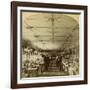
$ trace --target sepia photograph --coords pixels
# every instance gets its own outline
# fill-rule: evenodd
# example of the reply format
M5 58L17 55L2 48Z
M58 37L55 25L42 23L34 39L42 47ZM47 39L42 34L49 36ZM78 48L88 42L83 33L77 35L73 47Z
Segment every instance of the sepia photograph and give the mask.
M21 43L22 47L22 60L21 73L21 77L24 78L31 77L35 77L58 76L79 75L79 68L80 70L79 63L79 27L80 17L80 13L65 13L61 12L57 13L53 12L42 12L22 11L21 14L22 20L21 24L22 30L22 39Z
M60 4L39 3L27 2L12 2L11 5L11 86L13 89L16 88L23 88L36 87L55 86L74 85L83 84L87 84L87 6L74 5Z

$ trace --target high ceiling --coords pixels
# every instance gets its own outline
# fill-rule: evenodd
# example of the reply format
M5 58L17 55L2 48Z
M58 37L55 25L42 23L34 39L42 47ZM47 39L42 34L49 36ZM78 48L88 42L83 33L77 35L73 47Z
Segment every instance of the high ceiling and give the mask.
M33 45L34 46L35 46L42 49L56 49L64 47L62 46L67 46L72 44L73 42L76 43L78 42L79 36L79 14L71 14L49 13L42 13L38 12L40 13L30 12L23 12L22 21L22 27L23 35L23 39L27 39L30 40Z

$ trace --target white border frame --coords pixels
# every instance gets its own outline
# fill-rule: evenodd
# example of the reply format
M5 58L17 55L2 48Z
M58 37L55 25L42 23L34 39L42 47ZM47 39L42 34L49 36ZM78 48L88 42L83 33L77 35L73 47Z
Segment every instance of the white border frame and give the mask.
M17 83L19 84L23 84L27 83L25 84L35 83L39 83L52 82L56 82L71 81L84 80L84 11L82 10L76 10L72 9L74 10L66 9L58 9L46 8L42 8L28 7L17 7L17 38L18 36L17 40L17 44L18 42L17 47L17 57L18 55L17 60ZM20 11L22 10L31 10L35 11L33 10L38 11L46 11L61 12L67 12L71 13L69 12L74 13L80 13L80 30L79 34L80 42L79 41L80 48L79 52L80 50L79 54L80 52L80 75L74 76L59 76L49 77L45 77L31 78L25 78L21 79L20 76L20 69L21 71L20 66L20 54L21 56L20 47L21 46L20 43L21 38L20 35Z

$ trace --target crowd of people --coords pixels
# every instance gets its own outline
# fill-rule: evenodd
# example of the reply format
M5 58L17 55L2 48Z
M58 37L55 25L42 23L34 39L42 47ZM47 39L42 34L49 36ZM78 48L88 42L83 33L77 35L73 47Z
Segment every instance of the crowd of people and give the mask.
M58 66L58 71L61 72L66 72L68 76L69 75L78 75L79 73L79 55L77 53L79 52L75 49L77 48L60 49L60 50L56 52L57 51L45 51L37 50L30 48L31 49L25 48L23 52L23 56L22 67L22 75L23 77L27 77L38 76L38 75L43 73L44 72L50 72L49 67L52 61L55 60L56 64L57 68Z

